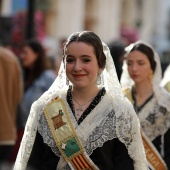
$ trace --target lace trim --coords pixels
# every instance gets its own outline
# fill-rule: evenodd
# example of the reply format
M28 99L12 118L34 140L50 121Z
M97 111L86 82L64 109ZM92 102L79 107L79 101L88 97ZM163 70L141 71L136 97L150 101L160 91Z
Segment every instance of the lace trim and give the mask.
M101 147L102 147L105 142L109 140L113 140L112 139L117 137L116 133L115 120L115 114L113 110L111 113L109 113L105 121L101 122L100 126L96 127L95 131L90 135L87 141L87 146L86 144L85 149L88 155L91 155L96 148Z
M156 98L153 95L153 98L147 103L146 104L138 113L139 121L140 119L141 126L143 130L150 140L153 141L157 136L162 135L170 128L170 112L164 107L160 106L157 102Z
M41 110L40 107L36 106L40 103L38 102L34 102L31 109L31 113L28 118L25 129L23 137L21 143L19 151L17 157L14 167L14 170L21 170L26 169L27 163L32 150L35 139L36 133L37 132L38 120L39 115L37 114L36 113ZM31 132L33 133L30 133Z
M144 158L145 151L143 146L141 136L138 132L138 131L140 128L139 120L131 104L127 98L127 102L130 104L126 103L125 105L126 107L122 109L123 108L119 108L118 109L119 105L117 105L116 110L120 110L119 111L120 114L116 115L116 129L118 136L119 140L123 142L126 146L128 150L128 152L130 156L134 161L134 169L137 170L144 170L149 169L148 166L146 158ZM130 131L131 133L129 134L128 132ZM125 116L126 118L126 119L124 118ZM126 102L125 100L124 102Z
M40 120L39 121L40 126L38 127L38 131L41 135L43 139L44 143L46 143L59 158L61 154L60 153L53 138L47 122L44 115L42 115Z

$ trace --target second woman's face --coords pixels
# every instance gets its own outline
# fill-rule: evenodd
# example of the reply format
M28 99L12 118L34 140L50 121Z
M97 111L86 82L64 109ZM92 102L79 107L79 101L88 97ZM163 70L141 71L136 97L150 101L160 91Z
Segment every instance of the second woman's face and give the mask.
M127 61L128 71L130 76L134 81L136 83L141 83L139 82L150 80L150 75L152 72L151 66L149 61L146 55L143 53L139 51L132 51L134 52L130 52L127 57Z
M72 83L75 87L85 87L96 86L96 82L99 70L99 68L96 56L94 52L94 47L86 43L80 42L72 42L67 46L66 53L66 73L68 78Z
M36 61L38 56L37 55L29 46L24 46L26 47L23 47L20 57L23 67L30 69L34 66L35 61Z

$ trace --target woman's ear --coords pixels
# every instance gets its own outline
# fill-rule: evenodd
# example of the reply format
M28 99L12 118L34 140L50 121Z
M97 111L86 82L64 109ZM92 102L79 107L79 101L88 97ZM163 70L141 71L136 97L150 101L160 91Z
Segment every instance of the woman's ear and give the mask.
M99 77L104 69L100 68L99 67L98 73L98 75Z

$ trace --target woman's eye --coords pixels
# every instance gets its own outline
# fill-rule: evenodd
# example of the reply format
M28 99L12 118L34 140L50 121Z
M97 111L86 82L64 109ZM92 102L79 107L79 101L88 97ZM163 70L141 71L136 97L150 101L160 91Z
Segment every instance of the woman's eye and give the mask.
M91 61L91 60L87 58L88 59L84 58L86 59L82 59L84 60L82 61L87 63Z
M70 58L69 58L67 59L66 60L67 63L71 63L75 60Z
M144 63L139 63L139 65L144 65Z
M127 63L128 66L131 66L133 64L131 63Z

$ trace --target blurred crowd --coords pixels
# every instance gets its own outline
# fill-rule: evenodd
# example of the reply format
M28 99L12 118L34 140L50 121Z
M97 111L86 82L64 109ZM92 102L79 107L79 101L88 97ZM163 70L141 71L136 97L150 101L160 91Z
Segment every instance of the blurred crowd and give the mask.
M30 110L32 103L40 97L51 85L55 79L58 73L58 69L61 61L61 55L55 61L53 56L47 57L47 47L46 47L36 39L31 39L24 42L20 50L21 52L19 56L16 56L12 50L11 46L0 47L0 77L1 85L0 90L2 107L0 116L1 120L0 129L0 154L1 152L0 161L0 169L5 168L11 168L11 167L15 161L20 144L23 135L24 129Z

